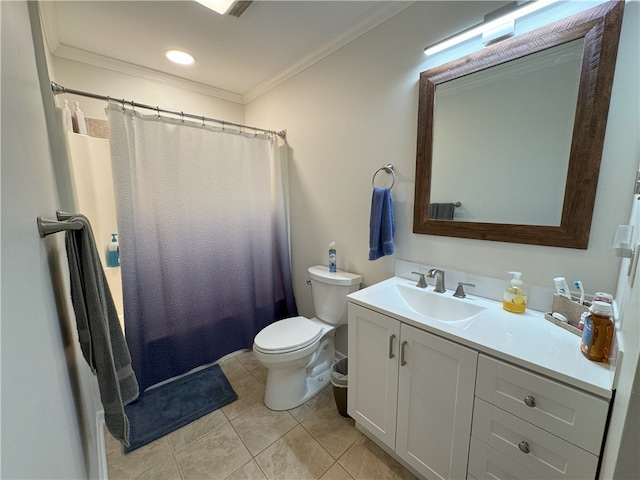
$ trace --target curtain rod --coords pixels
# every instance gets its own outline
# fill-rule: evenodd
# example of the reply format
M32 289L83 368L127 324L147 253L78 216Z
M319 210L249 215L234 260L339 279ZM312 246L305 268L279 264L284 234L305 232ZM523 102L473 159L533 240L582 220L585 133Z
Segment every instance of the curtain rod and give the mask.
M165 109L154 106L138 103L131 101L82 91L64 87L52 81L51 88L54 95L63 94L72 94L101 100L118 102L124 105L129 105L135 108L141 108L158 112L166 113L177 116L184 119L186 117L202 121L214 122L220 124L224 127L229 126L249 129L254 131L277 135L286 140L286 130L278 131L270 130L230 122L208 117L201 115L197 115Z

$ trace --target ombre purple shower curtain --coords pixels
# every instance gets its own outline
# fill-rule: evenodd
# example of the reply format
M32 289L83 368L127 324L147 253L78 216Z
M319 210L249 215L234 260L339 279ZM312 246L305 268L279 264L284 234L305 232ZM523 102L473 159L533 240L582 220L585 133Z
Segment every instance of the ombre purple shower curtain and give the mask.
M284 167L276 137L261 135L248 135L194 123L135 112L110 103L108 110L120 247L126 338L141 391L150 386L216 360L236 350L252 347L253 338L262 328L279 319L297 314L292 288L285 192Z

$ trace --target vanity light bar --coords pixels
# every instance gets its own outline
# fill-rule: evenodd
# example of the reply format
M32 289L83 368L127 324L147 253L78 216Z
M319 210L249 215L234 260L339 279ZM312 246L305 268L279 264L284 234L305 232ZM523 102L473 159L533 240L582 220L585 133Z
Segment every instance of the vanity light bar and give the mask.
M194 0L212 10L222 15L224 15L232 6L236 0Z
M515 21L517 19L532 13L558 1L556 0L532 0L518 6L516 1L507 6L485 15L483 22L434 44L430 46L426 47L424 51L426 55L432 55L493 30L506 23ZM509 12L499 16L501 10L507 10L508 8Z

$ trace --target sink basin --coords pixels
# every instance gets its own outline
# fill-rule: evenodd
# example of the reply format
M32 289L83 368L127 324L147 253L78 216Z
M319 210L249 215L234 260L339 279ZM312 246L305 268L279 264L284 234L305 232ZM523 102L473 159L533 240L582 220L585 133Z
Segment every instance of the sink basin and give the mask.
M483 306L475 304L470 300L464 300L451 297L451 292L442 294L427 290L420 289L412 285L392 284L372 294L371 299L375 304L382 308L387 307L404 311L415 315L409 315L416 320L426 317L427 319L445 323L461 328L466 328L487 309Z
M459 322L476 316L484 311L484 307L445 296L441 294L430 291L422 291L402 285L396 285L400 297L416 312L433 318L443 322Z

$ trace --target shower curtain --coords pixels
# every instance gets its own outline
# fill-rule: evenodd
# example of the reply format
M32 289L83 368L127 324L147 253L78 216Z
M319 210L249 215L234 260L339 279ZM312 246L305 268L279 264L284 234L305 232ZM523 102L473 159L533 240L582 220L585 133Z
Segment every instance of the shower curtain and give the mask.
M155 115L145 115L112 103L108 107L111 149L118 220L126 336L141 391L150 386L211 362L240 349L251 348L254 336L263 328L276 320L297 314L291 279L283 162L275 136L246 134Z

